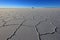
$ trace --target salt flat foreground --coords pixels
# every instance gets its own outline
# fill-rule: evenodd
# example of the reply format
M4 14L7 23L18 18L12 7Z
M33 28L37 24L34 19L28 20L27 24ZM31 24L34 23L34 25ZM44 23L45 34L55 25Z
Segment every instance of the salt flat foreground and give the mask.
M37 9L39 8L34 9L28 8L18 8L20 9L16 8L15 9L13 8L8 9L10 8L0 8L0 40L60 40L60 8L41 8Z

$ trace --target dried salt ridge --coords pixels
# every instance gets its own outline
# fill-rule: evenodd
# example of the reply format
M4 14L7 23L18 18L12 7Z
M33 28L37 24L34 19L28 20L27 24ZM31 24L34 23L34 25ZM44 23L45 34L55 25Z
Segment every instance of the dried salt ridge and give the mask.
M17 29L16 27L16 29L10 37L6 39L8 40L12 38L20 27L22 26L25 21L25 19L18 27Z

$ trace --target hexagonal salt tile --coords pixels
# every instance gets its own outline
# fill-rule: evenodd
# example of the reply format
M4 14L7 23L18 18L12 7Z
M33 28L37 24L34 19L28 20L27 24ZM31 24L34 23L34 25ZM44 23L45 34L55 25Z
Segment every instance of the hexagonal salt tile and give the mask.
M56 27L52 24L49 22L43 22L38 25L37 24L38 31L41 33L39 34L50 33L54 32Z

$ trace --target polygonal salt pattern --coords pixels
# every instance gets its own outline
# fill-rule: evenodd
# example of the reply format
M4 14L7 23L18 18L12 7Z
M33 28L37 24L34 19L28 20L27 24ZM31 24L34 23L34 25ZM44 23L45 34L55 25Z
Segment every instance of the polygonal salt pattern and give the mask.
M54 32L56 27L52 24L49 22L43 22L41 23L37 26L38 30L40 33L41 34L50 33Z
M7 25L14 24L12 25L16 24L17 24L17 25L21 23L24 19L12 19L8 21L7 21L6 25Z

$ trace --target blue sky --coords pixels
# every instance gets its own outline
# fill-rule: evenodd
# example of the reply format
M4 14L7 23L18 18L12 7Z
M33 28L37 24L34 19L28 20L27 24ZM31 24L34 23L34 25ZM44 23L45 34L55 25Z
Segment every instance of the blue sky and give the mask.
M53 7L60 8L60 0L0 0L0 8L24 8L37 7L37 8L42 7L43 8L44 7L55 8Z

